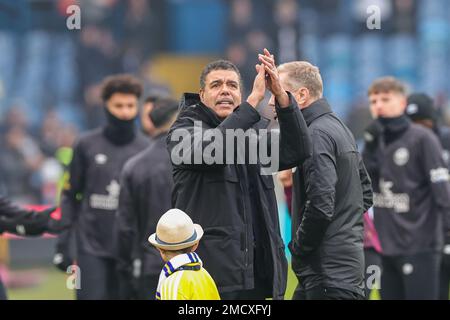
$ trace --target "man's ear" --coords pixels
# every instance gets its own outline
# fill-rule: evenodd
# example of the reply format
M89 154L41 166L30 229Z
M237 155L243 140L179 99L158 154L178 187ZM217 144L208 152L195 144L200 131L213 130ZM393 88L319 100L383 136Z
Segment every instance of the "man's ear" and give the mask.
M203 104L204 101L204 89L200 89L199 92L200 99Z
M305 105L305 104L309 98L309 93L308 89L302 87L295 91L294 96L298 104L302 106Z
M196 251L199 245L199 242L198 242L192 247L192 251L190 252L192 252Z

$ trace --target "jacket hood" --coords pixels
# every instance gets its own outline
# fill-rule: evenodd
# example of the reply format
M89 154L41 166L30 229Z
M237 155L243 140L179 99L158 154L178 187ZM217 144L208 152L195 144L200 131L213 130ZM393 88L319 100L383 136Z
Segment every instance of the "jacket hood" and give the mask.
M197 104L201 102L199 94L195 93L184 93L182 96L179 106L179 110L180 112L186 109L190 106L192 106Z

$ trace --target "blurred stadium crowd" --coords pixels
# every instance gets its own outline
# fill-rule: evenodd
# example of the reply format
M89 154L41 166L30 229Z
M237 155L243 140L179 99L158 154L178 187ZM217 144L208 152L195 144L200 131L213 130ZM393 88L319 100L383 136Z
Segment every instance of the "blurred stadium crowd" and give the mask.
M144 96L151 94L169 95L173 93L171 86L152 75L153 59L161 54L195 55L227 58L238 66L248 88L254 75L257 52L266 47L276 53L280 63L297 59L307 60L319 66L325 82L325 94L337 113L346 120L356 137L360 137L369 120L365 90L375 77L391 74L406 82L412 90L424 91L433 96L441 109L442 121L446 117L449 86L447 79L450 69L450 3L445 0L422 1L418 0L237 0L93 0L89 1L63 0L0 0L0 110L2 139L0 157L1 189L12 198L23 203L54 203L57 188L74 139L79 131L97 126L104 121L99 94L100 82L107 75L124 72L138 75L145 84ZM81 30L68 30L66 26L66 7L75 3L81 7ZM382 15L381 30L369 30L366 25L367 7L371 4L379 5ZM201 32L207 24L209 32Z

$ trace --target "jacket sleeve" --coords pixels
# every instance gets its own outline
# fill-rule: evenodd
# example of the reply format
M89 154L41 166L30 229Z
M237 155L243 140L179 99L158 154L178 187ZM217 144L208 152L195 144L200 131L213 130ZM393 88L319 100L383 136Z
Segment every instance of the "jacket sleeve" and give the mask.
M238 107L223 121L215 128L211 129L197 126L193 119L186 117L179 117L169 132L167 139L168 150L174 167L178 168L196 170L213 170L225 166L227 153L226 130L242 129L244 131L250 128L260 120L260 114L249 104L245 102ZM214 157L209 157L205 151L217 146ZM220 136L222 140L220 144L213 137Z
M421 152L423 155L423 168L424 172L428 178L432 191L433 198L437 206L443 210L439 210L444 212L448 215L450 211L450 194L449 171L442 156L443 154L442 148L437 138L433 134L424 135L422 142ZM444 218L448 218L448 216Z
M379 158L379 154L377 153L377 149L372 147L368 147L367 145L363 148L362 157L363 163L370 178L372 182L372 183L377 184L379 180L379 170L381 162Z
M313 152L312 157L305 162L304 167L306 186L307 201L301 223L296 234L296 241L294 241L294 250L298 256L305 256L314 251L321 243L327 228L333 218L335 210L335 196L336 192L335 188L337 181L336 163L334 142L329 135L319 130L312 131L312 142Z
M293 96L288 92L290 104L287 108L281 108L276 102L276 110L280 128L279 135L279 162L278 171L295 167L302 163L307 158L311 155L312 151L311 146L311 141L307 125L303 116Z
M69 173L68 178L64 183L61 199L61 218L58 222L54 224L54 230L63 231L58 237L55 251L73 259L76 254L76 235L75 230L77 217L79 212L84 189L84 185L86 165L82 145L79 140L74 146L73 151L73 156L69 168Z
M359 173L363 195L364 210L365 212L370 209L373 205L373 193L371 180L360 154L358 154L359 160Z
M126 164L122 172L120 185L121 189L119 199L119 204L117 212L117 221L116 225L117 231L117 240L116 244L117 254L117 269L119 273L119 288L121 299L128 299L130 294L132 280L133 260L133 253L135 249L137 233L137 222L136 215L137 213L132 196L132 184L131 184L128 164Z
M39 236L49 230L49 221L51 220L50 215L55 208L51 208L40 212L33 210L25 210L10 203L7 199L0 197L0 233L5 231L22 236Z

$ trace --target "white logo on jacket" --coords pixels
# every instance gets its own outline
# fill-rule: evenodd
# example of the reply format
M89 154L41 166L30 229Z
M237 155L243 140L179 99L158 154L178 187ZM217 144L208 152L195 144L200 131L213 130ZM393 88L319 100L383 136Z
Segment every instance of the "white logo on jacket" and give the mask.
M404 148L399 148L394 154L394 163L398 166L403 166L407 164L409 160L409 156L410 157L408 149Z
M118 207L118 203L120 191L120 185L116 180L112 180L109 185L105 188L109 195L95 194L90 195L90 204L91 208L97 209L108 210L116 210Z
M108 159L106 155L104 154L97 154L95 157L95 162L100 165L102 165L106 163Z
M393 182L391 181L386 181L381 179L379 184L381 193L374 193L374 207L377 208L393 209L397 213L405 213L410 211L410 199L409 195L405 193L397 194L392 192Z

